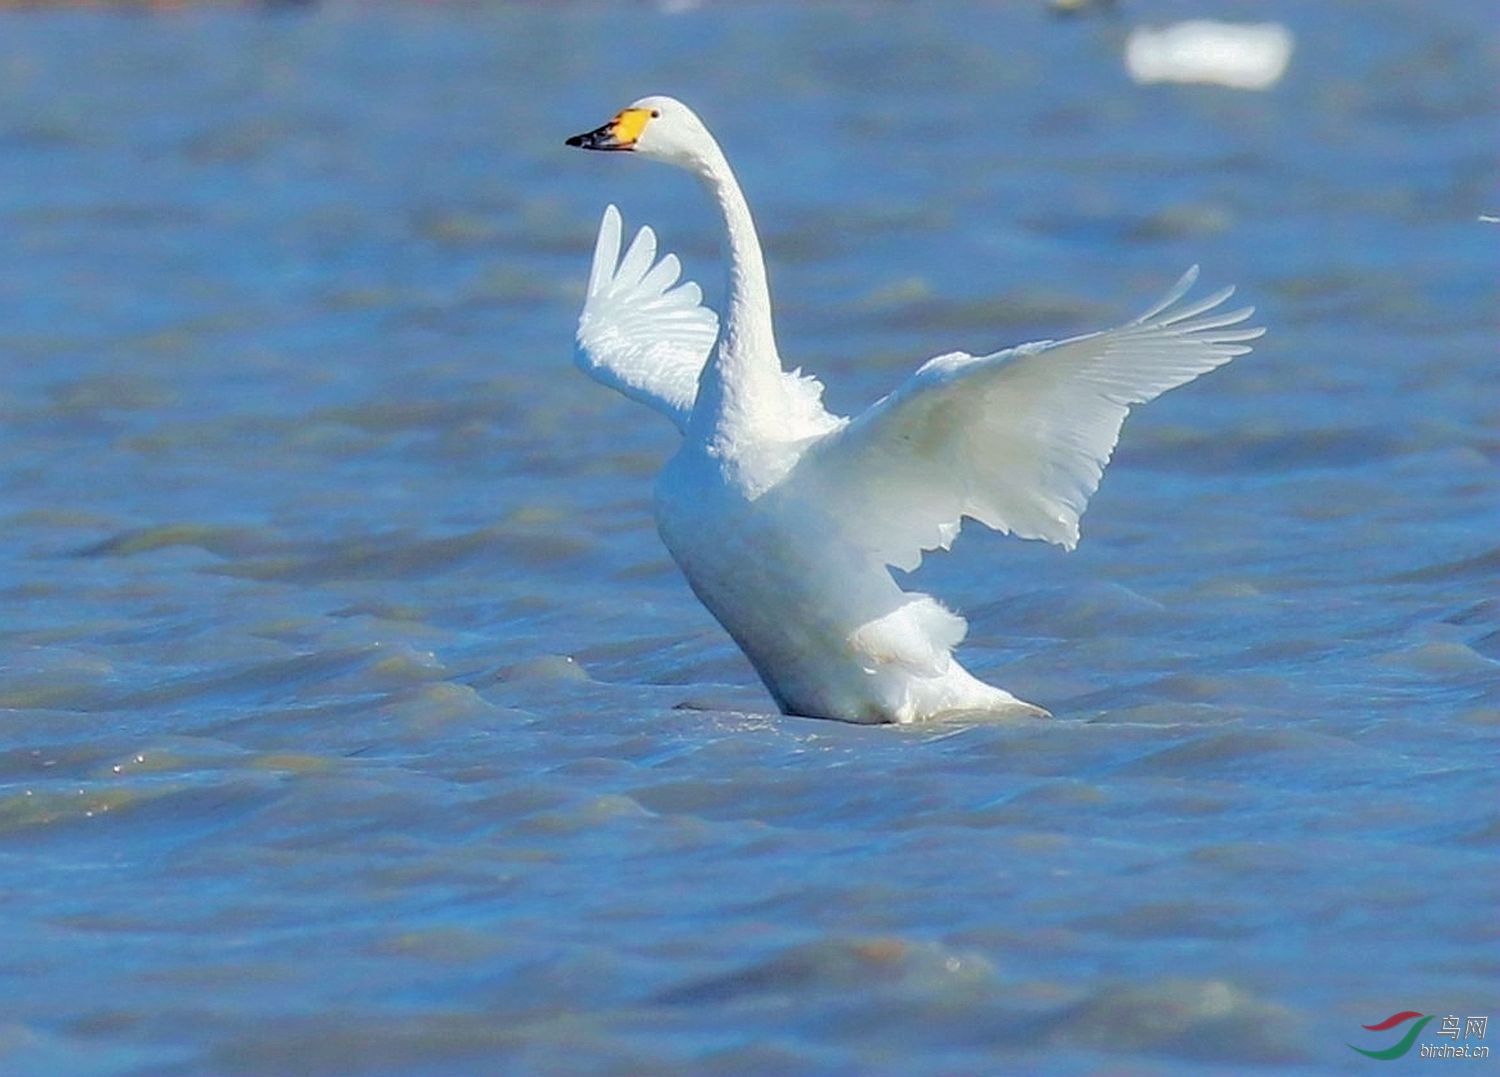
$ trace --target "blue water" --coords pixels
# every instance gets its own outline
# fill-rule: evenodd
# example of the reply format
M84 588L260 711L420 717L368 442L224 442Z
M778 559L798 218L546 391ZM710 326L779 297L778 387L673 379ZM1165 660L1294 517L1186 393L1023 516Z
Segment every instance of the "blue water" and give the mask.
M1497 42L1489 4L1234 3L1131 5L1119 19L1056 21L1030 5L708 5L674 16L647 5L0 13L0 1073L23 1075L829 1075L1353 1073L1377 1065L1349 1050L1398 1038L1358 1028L1398 1011L1483 1016L1497 1009L1495 766L1500 706L1500 368L1496 355L1497 243ZM1135 314L1194 261L1210 287L1234 281L1270 331L1253 354L1134 415L1073 553L971 530L916 578L971 618L967 665L1057 714L1053 722L891 729L784 718L674 571L649 522L650 478L674 444L669 424L577 375L569 348L598 215L607 200L654 227L717 298L716 220L690 179L647 163L565 150L561 142L648 91L681 95L713 124L741 175L767 245L784 352L824 379L836 410L861 408L929 356L1099 328ZM1298 35L1290 73L1271 93L1131 84L1119 60L1131 18L1279 17Z

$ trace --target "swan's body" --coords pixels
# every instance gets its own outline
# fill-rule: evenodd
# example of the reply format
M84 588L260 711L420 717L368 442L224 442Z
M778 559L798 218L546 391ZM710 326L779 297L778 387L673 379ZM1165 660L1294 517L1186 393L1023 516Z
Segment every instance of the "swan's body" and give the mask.
M951 655L967 624L928 595L901 591L887 566L914 569L925 550L948 547L967 515L1001 531L1071 546L1130 405L1143 402L1239 355L1262 330L1239 328L1251 310L1209 314L1230 294L1228 289L1198 303L1176 306L1196 277L1194 269L1151 311L1119 329L980 356L952 353L929 361L899 389L850 422L825 411L818 382L783 368L776 347L763 257L747 205L721 150L696 115L671 97L643 98L597 130L568 141L585 148L631 150L684 167L702 179L722 211L729 244L728 312L723 334L694 283L677 284L680 266L670 253L657 261L654 235L643 227L621 259L621 221L613 205L605 211L578 333L578 362L589 375L670 416L685 438L657 480L655 508L660 535L697 595L746 653L779 706L788 713L865 722L912 722L960 712L1046 714L969 674Z

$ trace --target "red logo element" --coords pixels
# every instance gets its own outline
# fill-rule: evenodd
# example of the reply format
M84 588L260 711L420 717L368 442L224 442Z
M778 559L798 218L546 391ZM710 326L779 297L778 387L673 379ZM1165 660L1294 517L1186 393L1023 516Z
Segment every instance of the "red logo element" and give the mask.
M1404 1011L1392 1015L1383 1021L1375 1024L1361 1026L1370 1031L1383 1031L1414 1017L1423 1016L1418 1011Z

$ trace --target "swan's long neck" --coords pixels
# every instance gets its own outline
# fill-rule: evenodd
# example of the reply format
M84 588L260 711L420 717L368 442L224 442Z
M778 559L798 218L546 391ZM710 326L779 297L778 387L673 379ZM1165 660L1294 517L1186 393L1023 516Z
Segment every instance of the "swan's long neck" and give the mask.
M722 212L728 241L729 281L726 321L720 343L701 376L692 422L705 433L732 434L773 421L782 396L780 361L774 337L770 297L763 255L747 202L722 151L715 143L699 163L698 173Z

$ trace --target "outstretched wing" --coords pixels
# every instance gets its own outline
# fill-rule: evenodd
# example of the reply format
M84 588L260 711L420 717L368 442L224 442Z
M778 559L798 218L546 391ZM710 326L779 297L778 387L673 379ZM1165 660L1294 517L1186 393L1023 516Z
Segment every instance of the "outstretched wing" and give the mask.
M802 477L851 524L850 535L890 565L910 570L919 565L923 550L948 547L966 515L1002 532L1050 541L1071 549L1079 539L1079 521L1110 457L1130 406L1145 402L1243 354L1264 329L1241 327L1254 308L1215 312L1234 290L1229 287L1201 301L1178 304L1198 276L1193 266L1159 304L1122 327L1057 342L1036 343L981 357L956 352L930 360L896 391L808 451Z
M596 245L585 304L579 320L575 358L578 366L593 378L668 415L684 430L697 393L698 376L719 332L715 313L701 305L701 289L691 281L678 284L681 264L671 252L656 260L656 239L650 227L641 228L621 259L621 217L615 206L609 205L604 212Z

